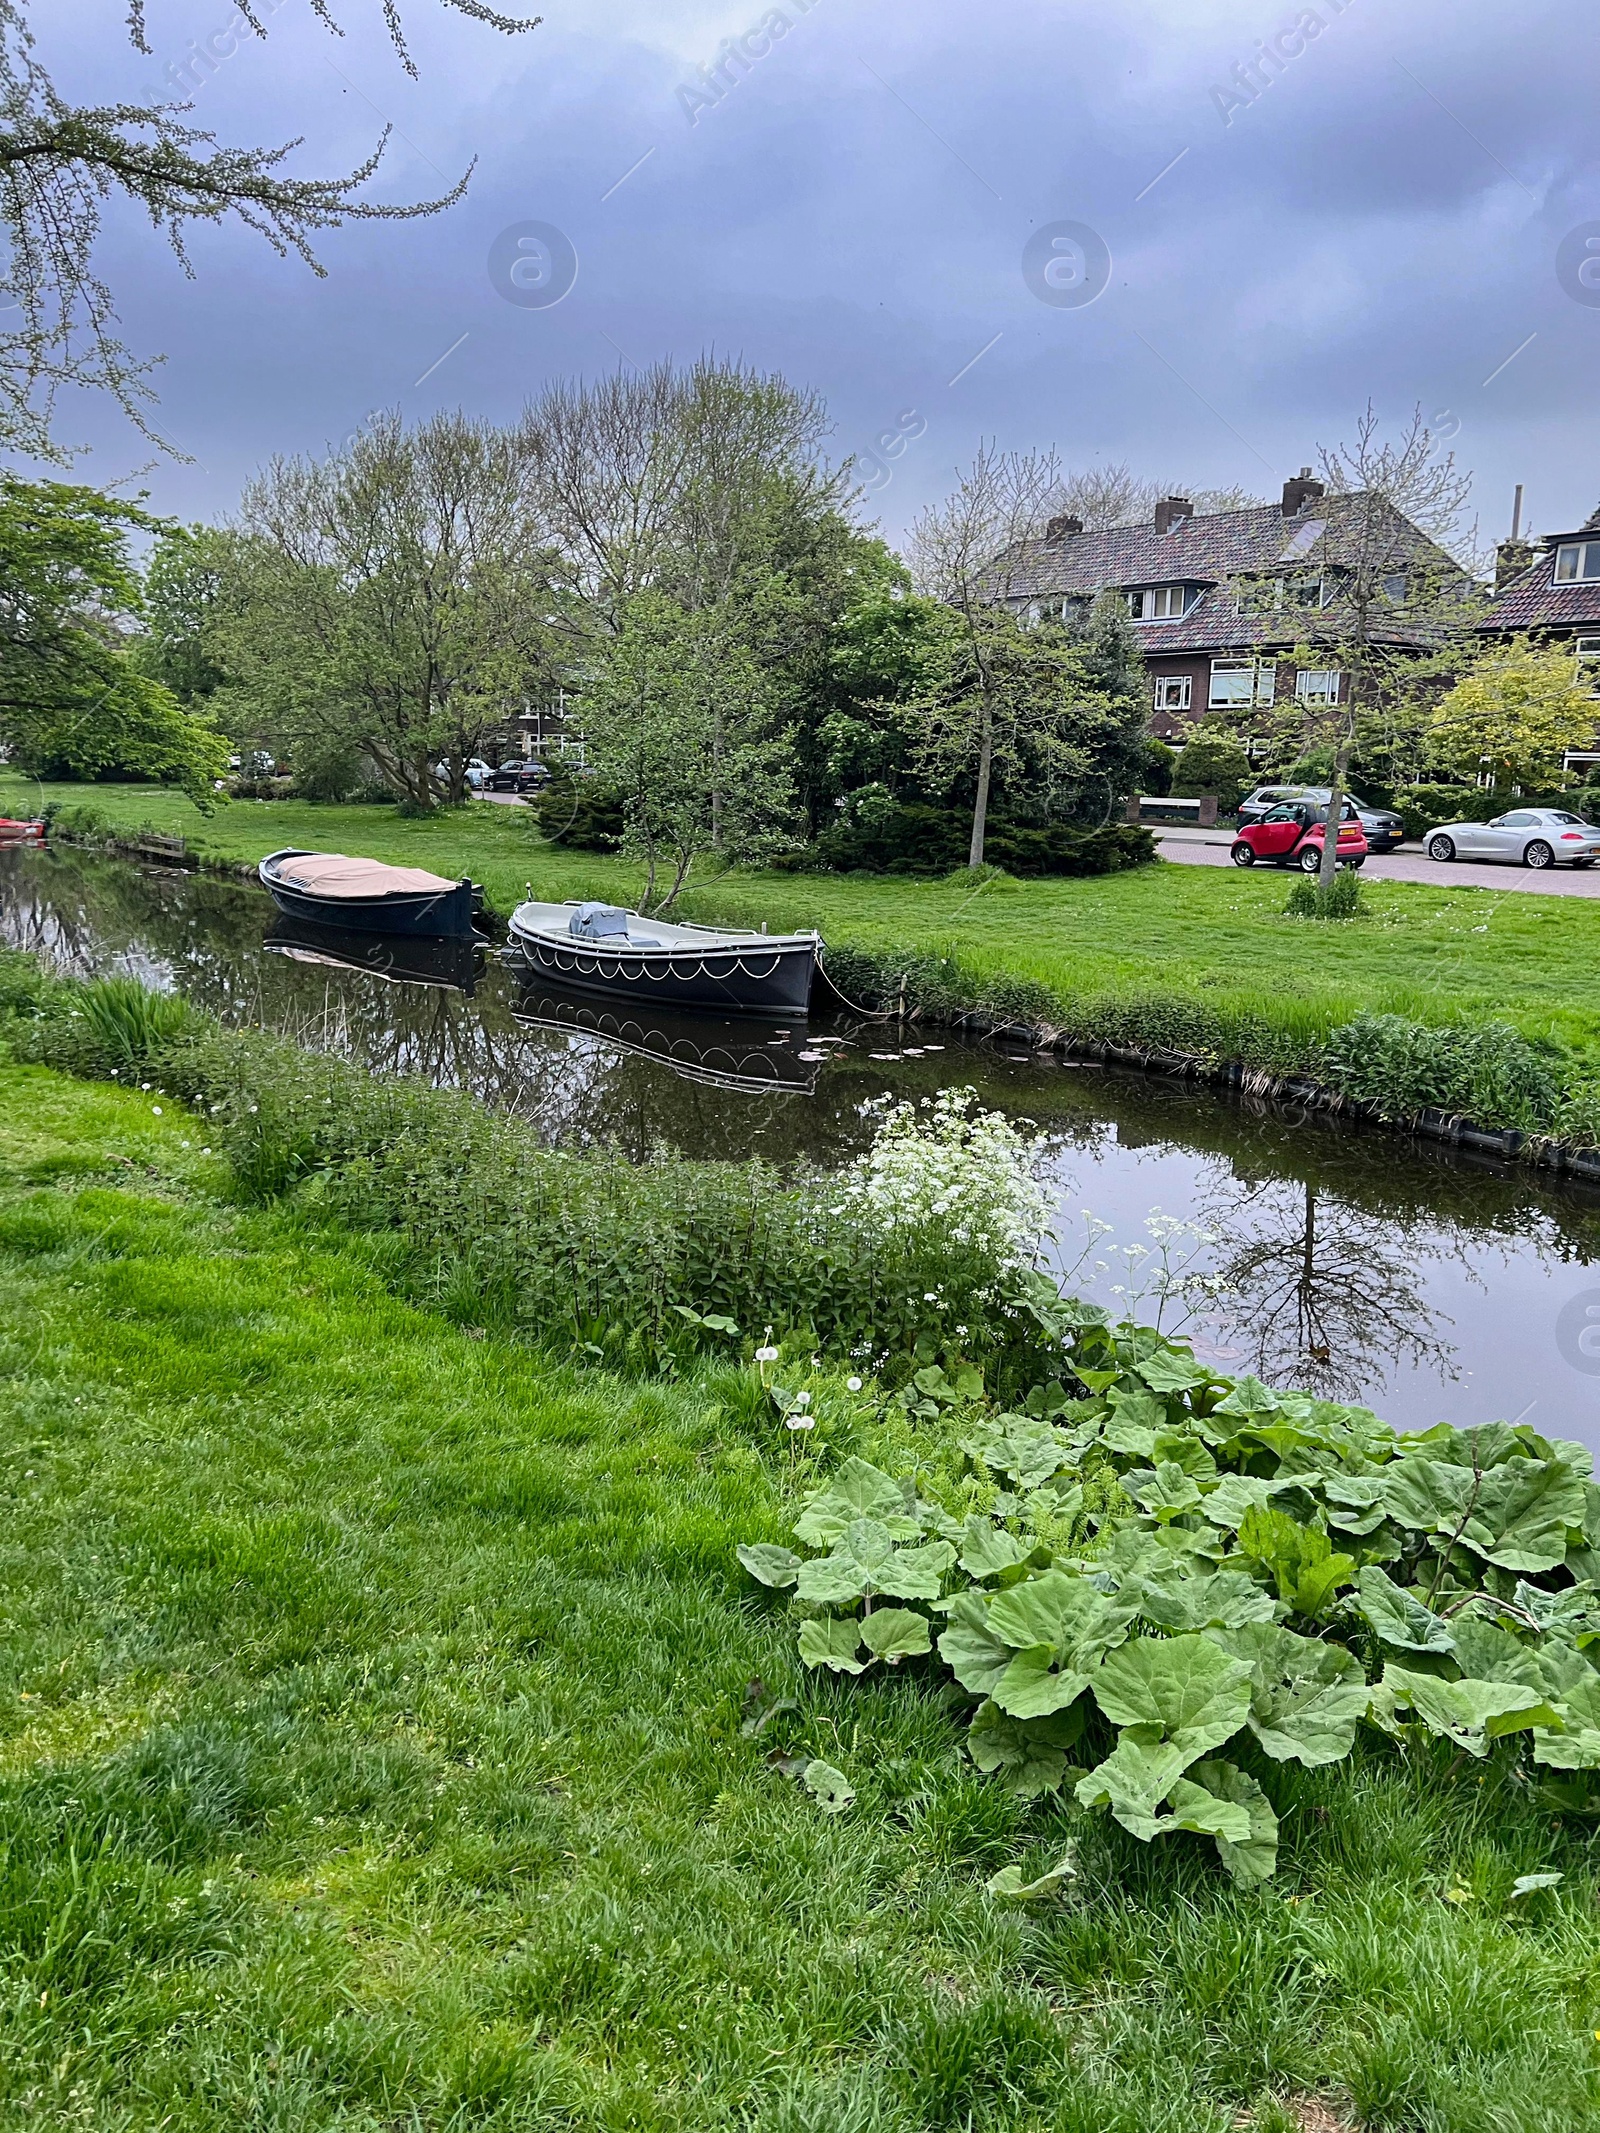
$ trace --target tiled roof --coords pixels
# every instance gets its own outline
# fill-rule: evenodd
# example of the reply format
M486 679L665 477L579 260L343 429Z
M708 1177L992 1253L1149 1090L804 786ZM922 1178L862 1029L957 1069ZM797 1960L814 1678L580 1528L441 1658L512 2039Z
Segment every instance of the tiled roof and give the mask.
M1038 599L1092 597L1109 587L1124 590L1180 582L1204 588L1181 619L1139 621L1134 625L1147 659L1293 646L1311 634L1332 641L1349 627L1343 610L1332 605L1313 619L1293 608L1286 614L1241 614L1235 580L1337 567L1356 547L1346 528L1362 499L1349 497L1314 499L1300 516L1286 519L1277 504L1177 520L1161 535L1150 525L1120 527L1021 544L995 561L996 595L1019 609ZM1423 534L1396 516L1396 560L1423 557L1449 562ZM1427 635L1415 627L1396 626L1384 632L1386 642L1422 647Z
M1554 552L1543 554L1530 568L1514 580L1493 603L1482 626L1489 631L1516 632L1532 629L1557 628L1588 624L1600 625L1600 581L1556 586L1553 580Z
M1183 582L1215 585L1232 576L1340 562L1350 547L1341 533L1359 498L1317 498L1299 518L1286 519L1277 504L1180 519L1161 535L1150 525L1128 526L1070 535L1056 542L1030 541L996 559L995 575L1009 601L1066 595L1096 594L1109 586L1124 588ZM1404 528L1405 552L1440 554L1418 530Z

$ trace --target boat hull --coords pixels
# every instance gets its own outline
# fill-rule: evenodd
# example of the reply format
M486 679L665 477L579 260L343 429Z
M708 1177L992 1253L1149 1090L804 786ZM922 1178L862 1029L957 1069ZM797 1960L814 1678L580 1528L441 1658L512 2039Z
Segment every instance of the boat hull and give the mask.
M291 919L351 932L465 940L473 938L473 913L476 894L473 884L465 880L445 890L393 892L373 897L332 897L301 890L284 881L276 871L279 863L305 854L286 850L269 856L259 864L258 875L279 909Z
M803 1020L807 1015L816 962L817 943L811 938L742 941L726 947L710 941L653 948L607 947L605 943L555 937L519 925L514 915L510 927L511 940L527 972L561 991L582 993L629 1006Z

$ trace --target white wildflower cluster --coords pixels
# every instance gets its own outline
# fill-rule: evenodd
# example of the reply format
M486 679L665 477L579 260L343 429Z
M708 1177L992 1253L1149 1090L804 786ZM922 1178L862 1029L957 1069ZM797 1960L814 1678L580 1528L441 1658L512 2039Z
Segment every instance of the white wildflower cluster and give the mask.
M978 1109L975 1089L942 1090L936 1097L887 1106L872 1145L845 1176L843 1195L884 1228L926 1233L933 1240L988 1254L1003 1269L1031 1264L1038 1254L1053 1211L1053 1198L1032 1174L1040 1146L1000 1114Z
M1101 1288L1125 1317L1153 1323L1157 1330L1170 1333L1201 1315L1225 1287L1221 1276L1194 1263L1207 1257L1222 1240L1218 1232L1168 1215L1154 1206L1143 1225L1152 1243L1108 1243L1113 1228L1086 1208L1082 1210L1086 1241L1077 1260L1063 1269L1063 1285L1069 1289L1079 1282L1090 1288ZM1102 1278L1115 1272L1122 1278L1108 1283Z

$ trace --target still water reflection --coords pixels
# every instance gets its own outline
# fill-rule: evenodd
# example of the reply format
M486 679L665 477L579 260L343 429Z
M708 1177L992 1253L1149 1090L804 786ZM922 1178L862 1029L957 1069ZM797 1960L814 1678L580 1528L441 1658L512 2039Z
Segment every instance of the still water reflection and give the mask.
M1060 1263L1108 1300L1129 1275L1110 1247L1148 1244L1151 1214L1186 1225L1175 1248L1221 1286L1190 1328L1199 1346L1234 1368L1368 1402L1404 1427L1514 1417L1600 1445L1600 1362L1557 1340L1557 1315L1591 1290L1600 1305L1600 1192L1246 1099L1228 1099L1139 1076L1064 1067L893 1025L836 1022L781 1033L759 1024L630 1019L580 1001L523 989L499 959L448 952L418 966L369 943L358 957L317 933L288 927L253 886L71 853L0 853L0 936L79 976L121 971L182 992L230 1023L267 1026L372 1065L475 1091L550 1142L614 1142L636 1159L662 1147L702 1156L841 1163L869 1141L874 1100L973 1083L986 1103L1038 1123L1062 1206ZM1111 1230L1086 1258L1086 1210Z

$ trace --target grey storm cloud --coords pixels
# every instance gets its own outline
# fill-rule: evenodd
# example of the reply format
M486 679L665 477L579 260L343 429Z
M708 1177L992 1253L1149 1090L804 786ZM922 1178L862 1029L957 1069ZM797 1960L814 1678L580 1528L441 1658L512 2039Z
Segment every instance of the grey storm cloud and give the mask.
M392 122L381 198L441 192L476 157L468 198L432 222L357 226L326 239L322 281L236 230L201 235L190 281L131 216L111 226L103 260L135 346L164 352L162 418L192 460L145 476L157 506L191 515L227 511L250 470L273 451L322 451L379 406L509 414L547 378L717 349L785 372L825 394L841 454L858 453L885 530L897 534L982 437L1262 492L1350 426L1368 397L1398 418L1419 402L1477 474L1486 530L1498 530L1512 482L1524 480L1541 524L1588 510L1600 494L1600 437L1593 392L1600 310L1572 301L1554 271L1562 236L1600 211L1592 122L1600 38L1574 0L1507 10L1486 0L1418 0L1402 13L1364 0L1293 5L1029 0L985 10L941 0L727 0L727 5L548 9L544 27L514 41L413 0L406 11L422 78L411 83L353 0L331 39L301 0L277 0L265 43L239 32L230 0L169 0L151 10L152 61L131 52L105 0L59 0L44 41L59 78L73 93L134 95L186 67L196 118L228 141L307 137L294 168L353 167ZM1075 240L1050 233L1086 224L1111 255L1103 291L1087 302L1041 298L1022 268L1030 238L1070 290ZM103 479L137 456L105 409L74 410ZM555 302L542 240L503 233L549 224L576 253L576 277Z

